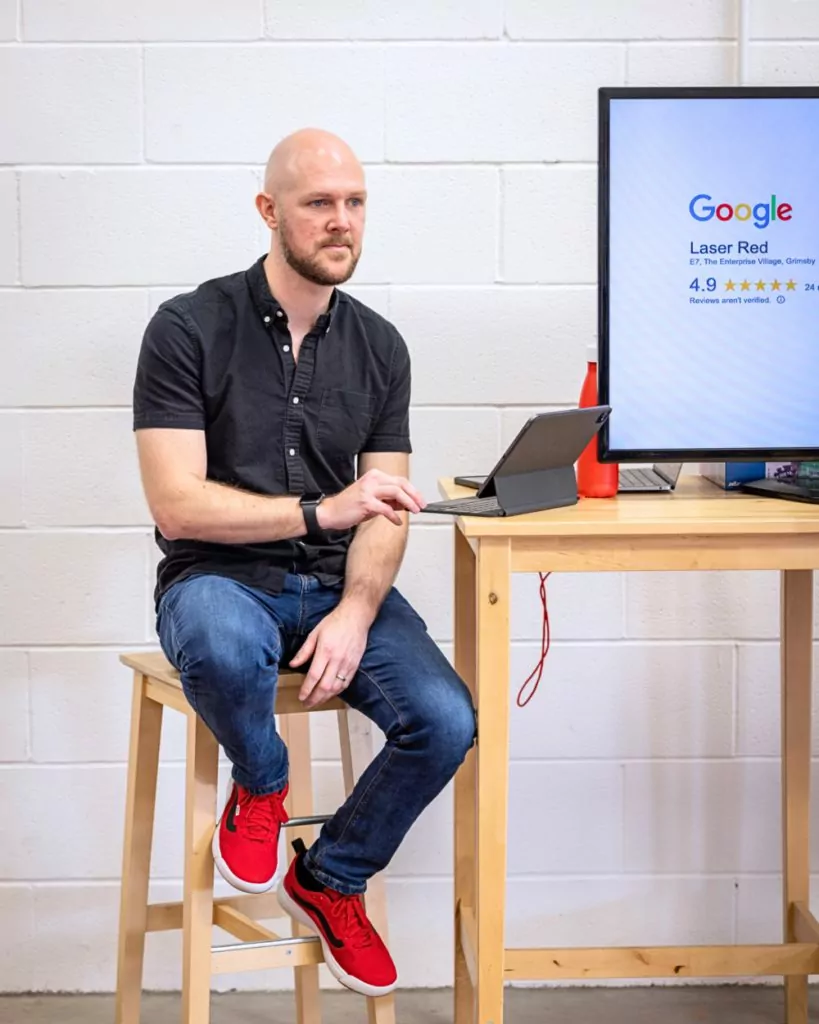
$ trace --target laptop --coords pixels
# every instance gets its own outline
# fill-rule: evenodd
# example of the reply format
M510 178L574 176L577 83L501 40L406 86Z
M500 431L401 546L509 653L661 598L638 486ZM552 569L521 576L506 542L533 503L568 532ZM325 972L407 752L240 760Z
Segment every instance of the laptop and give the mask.
M653 468L626 468L620 467L618 493L670 492L675 490L682 467L682 463L671 463L669 464L654 464Z
M477 486L477 495L429 503L420 511L428 513L493 517L513 515L576 504L578 499L574 465L578 457L606 421L611 411L607 405L587 408L546 412L531 417L516 436L491 472ZM475 477L455 477L458 483Z

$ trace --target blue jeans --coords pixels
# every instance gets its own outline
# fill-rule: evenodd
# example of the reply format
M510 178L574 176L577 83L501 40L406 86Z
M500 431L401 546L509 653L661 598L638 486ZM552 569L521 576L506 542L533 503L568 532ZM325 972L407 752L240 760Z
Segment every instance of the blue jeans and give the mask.
M368 879L387 865L412 824L454 775L475 739L475 715L469 691L429 635L422 620L394 587L388 594L370 630L367 645L358 670L341 697L383 729L387 742L360 778L348 799L326 824L305 858L308 869L324 884L345 894L364 892ZM179 671L186 698L215 735L233 764L233 779L255 795L281 790L288 779L288 752L276 729L273 709L280 662L286 665L309 633L339 602L343 587L322 585L315 577L290 574L280 595L272 595L218 575L194 575L171 586L159 603L157 628L164 653Z

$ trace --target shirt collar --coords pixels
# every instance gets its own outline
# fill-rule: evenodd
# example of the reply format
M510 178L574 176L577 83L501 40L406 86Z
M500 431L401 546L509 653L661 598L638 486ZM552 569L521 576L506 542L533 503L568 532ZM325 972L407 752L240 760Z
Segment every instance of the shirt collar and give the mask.
M264 268L266 254L261 257L250 267L246 273L249 288L255 304L265 323L275 322L287 324L287 314L271 292ZM313 328L326 335L339 307L339 289L334 288L331 297L330 303L327 311L319 316Z

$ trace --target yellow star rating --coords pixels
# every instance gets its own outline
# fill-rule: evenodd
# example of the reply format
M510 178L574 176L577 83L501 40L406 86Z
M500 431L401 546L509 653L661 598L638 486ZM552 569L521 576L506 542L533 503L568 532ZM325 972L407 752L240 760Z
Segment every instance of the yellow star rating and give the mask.
M725 292L764 292L768 291L780 293L784 291L798 291L799 283L793 279L781 281L777 278L767 281L761 278L755 282L746 278L740 281L729 278L723 282ZM700 278L695 278L690 287L698 291L713 291L719 286L716 278L710 277L707 281L707 288L700 287ZM738 296L737 298L726 298L721 301L728 302L756 301L752 299L741 300ZM805 285L805 289L819 291L819 283ZM776 301L781 303L785 301L785 297L778 295ZM767 298L755 300L762 302L771 301Z

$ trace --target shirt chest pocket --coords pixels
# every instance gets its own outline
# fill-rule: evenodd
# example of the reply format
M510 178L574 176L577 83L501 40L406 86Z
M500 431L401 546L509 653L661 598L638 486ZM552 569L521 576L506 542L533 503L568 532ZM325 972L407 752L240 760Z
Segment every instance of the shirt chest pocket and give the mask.
M366 393L337 389L325 389L322 394L318 420L317 438L319 449L328 454L357 455L371 430L374 407L374 396Z

